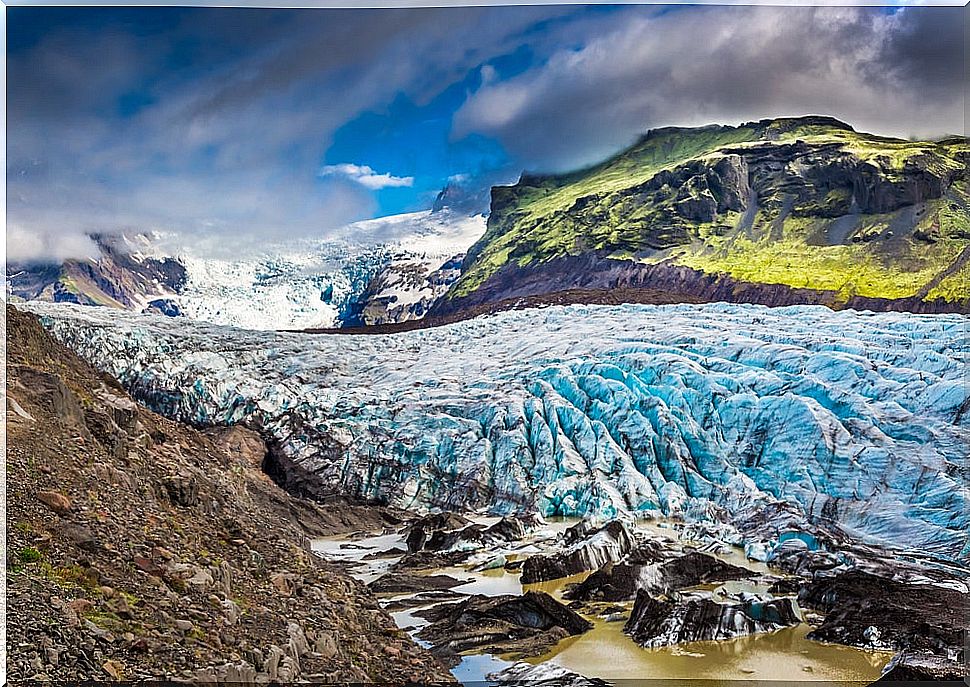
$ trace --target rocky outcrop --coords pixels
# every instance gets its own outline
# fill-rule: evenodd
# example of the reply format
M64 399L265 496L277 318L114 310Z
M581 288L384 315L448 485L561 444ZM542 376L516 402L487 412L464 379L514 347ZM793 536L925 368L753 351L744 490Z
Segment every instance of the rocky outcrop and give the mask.
M91 305L110 305L141 310L149 307L164 314L178 314L177 309L163 306L166 296L178 294L186 283L186 269L180 261L171 257L156 257L139 253L151 249L151 237L141 234L130 236L107 234L95 234L90 237L99 250L99 255L95 260L71 259L60 265L9 265L7 287L10 295L29 300L35 299Z
M655 550L640 546L621 562L608 564L595 572L578 585L565 593L566 598L579 601L621 601L633 599L639 589L643 589L655 595L666 594L698 585L751 578L753 574L750 570L729 564L706 554L695 552L677 555L667 551L668 560L658 563Z
M834 577L822 577L807 584L798 595L801 606L825 612L824 622L810 633L809 638L867 648L887 649L937 655L955 662L961 654L970 610L970 594L938 585L906 583L856 570L851 570Z
M657 647L686 642L727 639L762 632L768 632L798 624L800 620L794 599L788 597L764 599L755 598L729 603L718 603L708 596L698 595L683 596L674 600L661 600L641 589L637 594L631 616L623 630L639 644L646 647Z
M916 297L884 298L842 294L836 291L794 287L785 284L746 282L722 273L711 273L667 262L649 263L617 258L605 252L590 251L581 255L555 258L533 265L506 264L470 294L440 299L428 313L430 320L454 317L465 311L490 310L489 306L501 304L508 307L517 300L530 300L535 303L614 303L618 302L650 304L712 302L748 303L776 307L805 304L825 306L836 310L845 309L924 313L970 313L970 300L957 301L931 300Z
M907 652L900 652L889 662L877 683L902 684L910 685L916 683L945 681L955 683L965 682L970 675L967 663L963 660L952 660L935 654L922 654Z
M601 527L579 535L571 535L567 532L565 540L567 547L556 553L548 555L535 555L526 560L522 567L521 582L525 584L553 580L596 569L610 562L618 561L632 549L634 544L633 536L622 521L614 520ZM573 541L572 536L583 536L577 541Z
M750 122L740 126L656 130L604 163L568 174L552 176L523 175L515 185L493 188L487 232L467 253L461 279L431 311L431 316L443 316L510 298L549 295L572 290L618 288L611 259L624 263L618 271L644 291L677 294L686 302L716 300L773 304L828 304L838 307L926 311L942 308L966 313L970 295L951 279L947 288L934 293L934 289L966 265L960 254L968 245L967 161L970 157L966 139L914 142L857 133L843 123L808 117ZM913 264L921 264L926 274L908 290L898 288L902 276L911 273ZM631 294L632 302L645 302L646 294Z
M443 604L417 614L430 620L430 624L417 634L420 638L431 643L433 652L446 658L471 649L486 653L511 654L517 658L539 655L547 651L564 637L584 633L592 627L591 623L545 593L529 592L521 596L508 595L492 597L478 595L454 604Z

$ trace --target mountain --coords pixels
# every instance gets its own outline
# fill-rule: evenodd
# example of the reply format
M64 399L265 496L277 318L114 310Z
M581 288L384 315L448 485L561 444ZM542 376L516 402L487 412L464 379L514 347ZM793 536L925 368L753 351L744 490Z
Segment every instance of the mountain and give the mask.
M966 317L957 314L863 313L810 306L775 308L745 304L574 306L511 311L390 336L267 333L66 304L25 303L54 335L101 369L117 377L142 403L168 416L200 426L243 424L262 432L278 470L323 493L342 492L399 506L609 518L652 514L684 519L720 533L716 537L763 551L789 530L874 542L963 561L970 552L970 456L970 391L965 383Z
M12 264L7 267L7 292L16 298L119 307L138 311L160 306L165 299L178 293L184 287L187 277L185 267L178 259L158 255L155 250L154 237L147 234L117 235L94 233L91 237L101 253L97 259L70 259L60 264L22 265Z
M483 215L470 215L444 207L434 211L423 211L357 222L323 238L299 238L261 245L259 250L216 256L185 249L174 255L166 254L167 237L146 234L93 236L101 254L94 260L70 260L58 265L10 265L6 291L15 299L66 302L154 312L255 329L333 328L348 325L388 323L421 318L458 277L463 253L486 229Z
M970 294L970 146L964 137L935 141L907 141L856 132L848 125L826 116L763 120L734 127L667 128L650 131L630 148L596 166L569 174L542 176L524 174L515 185L493 187L487 232L468 252L462 276L432 313L442 315L505 299L582 289L606 291L617 289L675 294L685 300L722 300L768 304L819 303L835 307L929 311L967 311Z
M240 427L199 430L157 415L134 402L116 381L98 372L51 338L34 317L8 306L6 320L6 600L7 678L16 683L48 682L70 684L116 680L136 682L163 680L188 684L321 682L445 683L452 677L431 655L400 632L366 587L309 551L306 539L400 522L371 504L357 504L338 497L320 505L285 494L261 469L267 448L257 434ZM108 316L124 312L105 308L82 308ZM178 319L155 317L177 326Z

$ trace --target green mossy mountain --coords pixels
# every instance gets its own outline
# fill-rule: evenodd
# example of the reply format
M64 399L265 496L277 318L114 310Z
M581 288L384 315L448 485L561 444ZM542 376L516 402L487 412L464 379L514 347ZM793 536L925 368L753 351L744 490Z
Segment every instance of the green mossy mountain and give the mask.
M815 116L764 120L735 127L666 128L650 131L631 147L601 164L569 174L544 176L523 175L515 185L493 188L487 233L468 253L463 274L439 309L442 313L482 301L527 294L514 284L528 282L530 273L548 272L530 288L616 287L675 288L690 292L699 278L705 285L701 299L765 302L821 302L838 307L905 302L907 310L935 303L943 309L964 309L970 295L970 148L967 138L953 137L937 141L910 141L861 133L833 118ZM612 277L598 281L582 270L608 271ZM773 285L770 297L760 295L753 285Z

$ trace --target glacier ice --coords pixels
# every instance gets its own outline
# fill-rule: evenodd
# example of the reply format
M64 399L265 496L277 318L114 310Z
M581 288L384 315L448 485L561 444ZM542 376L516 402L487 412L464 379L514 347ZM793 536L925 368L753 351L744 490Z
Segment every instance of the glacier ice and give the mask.
M225 257L208 249L205 255L180 254L179 259L186 268L187 281L181 293L169 295L182 314L193 319L254 329L296 329L338 327L353 321L359 298L381 299L388 309L401 309L442 294L426 279L457 255L463 254L485 231L485 218L446 211L421 211L352 223L321 238L304 238L263 245L255 253ZM381 291L369 295L374 279L380 280Z
M832 311L815 305L780 308L724 304L657 306L573 306L511 311L441 327L391 335L319 335L261 332L92 308L32 303L19 306L38 313L53 333L100 368L118 377L138 399L164 414L198 424L248 423L273 440L275 449L335 488L408 507L488 508L497 514L533 508L546 515L588 515L604 518L649 513L732 524L760 508L783 501L808 522L836 525L850 535L898 547L915 547L953 558L967 558L970 523L970 392L966 379L968 319L964 316ZM771 548L747 535L758 558Z

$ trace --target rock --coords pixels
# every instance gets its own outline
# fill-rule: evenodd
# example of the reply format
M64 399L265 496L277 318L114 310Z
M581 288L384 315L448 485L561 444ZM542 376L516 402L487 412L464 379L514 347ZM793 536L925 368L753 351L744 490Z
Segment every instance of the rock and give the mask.
M241 610L237 604L230 599L226 599L219 602L224 614L226 621L230 625L235 625L241 616Z
M491 597L478 595L453 604L443 604L415 613L431 622L417 634L420 638L432 643L432 650L444 659L454 661L454 654L473 649L488 653L513 653L521 657L540 655L564 637L584 633L592 627L591 623L547 594L539 592L529 592L521 596L508 595Z
M440 536L466 526L470 521L457 513L441 512L425 516L411 523L405 531L405 540L409 552L413 553L423 550L431 537L437 532ZM442 548L439 543L438 548Z
M703 584L750 578L754 575L752 571L726 563L709 555L697 552L690 552L659 563L654 562L666 555L658 548L641 546L621 562L608 564L565 593L565 597L572 600L588 601L592 600L617 601L633 599L638 589L644 589L655 595L683 589ZM645 565L640 562L652 561Z
M191 621L184 619L176 619L174 622L175 627L182 632L188 632L193 629L194 625Z
M135 555L132 559L133 564L140 570L154 576L159 577L163 576L164 570L160 566L150 559L141 555Z
M288 637L287 654L297 659L310 652L309 642L300 624L290 621L287 626L287 633Z
M102 668L113 680L120 680L124 679L125 673L125 664L116 660L109 660L102 664Z
M599 568L607 563L618 561L633 549L633 538L626 526L620 520L614 520L601 527L593 530L575 531L570 534L568 529L565 540L568 545L566 549L551 555L535 555L526 560L522 567L521 582L525 584L552 580Z
M272 585L278 592L284 596L291 596L296 589L298 577L291 573L278 572L270 576L270 581Z
M426 575L420 575L394 572L386 574L369 583L368 587L375 593L382 594L393 593L398 594L402 593L449 589L462 585L473 580L461 580L446 574Z
M487 528L484 533L489 538L507 542L518 541L524 537L533 524L532 522L520 517L506 516L500 520Z
M692 595L677 601L661 601L642 589L637 593L633 609L624 630L640 645L646 647L659 647L685 642L728 639L755 633L771 631L798 624L800 620L794 598L788 597L743 601L736 603L718 603L708 596Z
M882 674L877 682L889 682L907 684L916 682L947 681L957 683L965 681L970 675L966 663L943 656L931 654L917 654L909 652L900 652L894 656L884 669Z
M88 552L92 552L97 551L100 545L94 533L87 527L79 523L69 521L62 524L58 528L58 532L63 539L72 543L79 548Z
M199 493L198 484L194 476L187 474L180 474L163 477L162 484L166 493L171 501L176 505L184 507L188 507L195 506L199 501Z
M589 678L568 670L551 662L540 663L535 665L523 662L518 662L500 671L485 676L490 682L499 685L511 685L543 687L607 687L610 683L597 678Z
M72 503L70 499L62 493L55 491L40 491L36 496L38 500L58 515L64 515L68 513L72 510Z
M213 585L214 581L213 577L208 570L199 567L193 574L185 580L186 584L197 588L203 590Z
M808 638L867 648L878 648L922 654L955 655L962 651L967 619L970 615L970 597L965 593L937 585L911 584L857 570L853 570L832 577L813 580L804 586L798 597L801 605L823 612L825 616L823 623L809 634Z
M337 652L336 642L333 635L328 632L322 632L317 638L314 644L314 652L318 654L325 660L333 657Z

